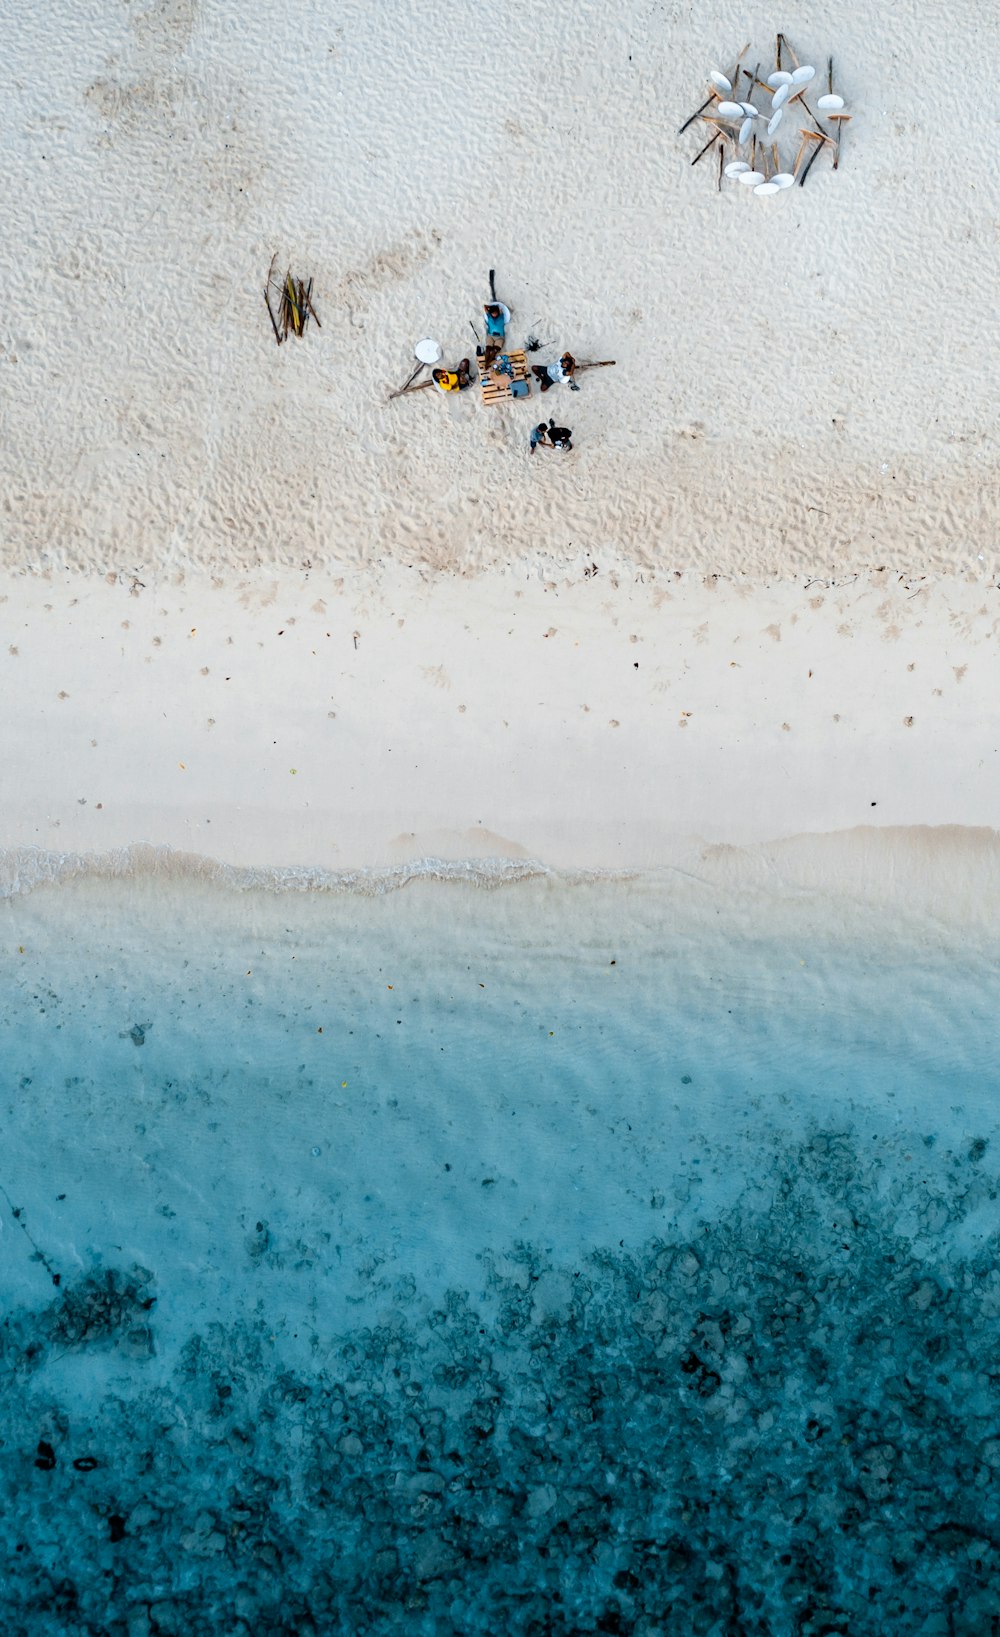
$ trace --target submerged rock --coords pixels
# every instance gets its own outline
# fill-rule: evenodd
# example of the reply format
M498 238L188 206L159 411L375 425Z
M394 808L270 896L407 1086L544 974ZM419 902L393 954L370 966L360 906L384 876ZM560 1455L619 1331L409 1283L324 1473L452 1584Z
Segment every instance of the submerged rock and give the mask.
M849 1143L831 1135L775 1159L781 1178L768 1209L735 1208L685 1243L659 1238L639 1249L609 1248L561 1267L541 1245L518 1246L483 1262L482 1288L428 1300L412 1277L387 1292L382 1311L343 1335L318 1334L310 1365L283 1360L270 1315L201 1325L171 1363L157 1358L154 1276L145 1268L97 1269L68 1281L52 1304L6 1315L2 1332L6 1373L0 1380L0 1437L25 1457L0 1468L0 1534L6 1531L5 1628L34 1637L62 1637L66 1631L159 1634L359 1632L369 1637L465 1637L696 1633L767 1637L989 1634L1000 1621L1000 1393L992 1362L1000 1346L996 1244L977 1244L974 1259L936 1260L900 1230L901 1211L918 1234L924 1197L915 1183L895 1206L873 1193L848 1224L822 1177L826 1160L850 1189L860 1164ZM43 1364L93 1349L107 1382L82 1424L78 1406L53 1401ZM98 1450L101 1465L76 1477L69 1451Z

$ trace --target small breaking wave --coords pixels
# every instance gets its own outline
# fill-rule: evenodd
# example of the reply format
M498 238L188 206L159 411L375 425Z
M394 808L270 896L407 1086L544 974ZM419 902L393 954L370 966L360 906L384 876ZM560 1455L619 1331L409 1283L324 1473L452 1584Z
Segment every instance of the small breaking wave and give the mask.
M539 860L491 857L460 860L426 857L390 866L334 870L309 866L244 866L225 863L208 856L142 842L102 853L61 852L29 846L0 850L0 900L29 894L37 888L81 881L163 880L206 883L236 892L323 893L378 897L420 881L467 884L491 890L538 878L569 882L593 880L632 872L590 870L556 871Z
M875 827L790 837L743 846L693 841L679 848L674 860L625 866L553 866L536 857L484 856L449 858L432 853L392 864L337 869L315 865L241 865L162 844L136 843L102 852L65 852L28 845L0 849L0 900L11 900L43 887L89 882L203 884L234 893L322 895L378 898L419 882L468 885L488 891L533 881L571 887L589 884L643 882L658 893L667 890L675 900L692 894L743 905L816 900L962 926L966 932L995 930L1000 914L1000 833L992 829L943 825Z

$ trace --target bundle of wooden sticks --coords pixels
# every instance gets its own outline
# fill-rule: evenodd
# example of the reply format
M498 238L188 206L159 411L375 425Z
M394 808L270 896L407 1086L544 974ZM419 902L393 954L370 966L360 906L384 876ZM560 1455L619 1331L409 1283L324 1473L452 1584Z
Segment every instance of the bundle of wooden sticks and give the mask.
M264 295L276 342L279 346L291 334L299 337L303 336L310 316L315 322L318 328L322 328L311 299L313 280L294 279L288 270L283 281L274 279L275 256L272 261L264 288Z

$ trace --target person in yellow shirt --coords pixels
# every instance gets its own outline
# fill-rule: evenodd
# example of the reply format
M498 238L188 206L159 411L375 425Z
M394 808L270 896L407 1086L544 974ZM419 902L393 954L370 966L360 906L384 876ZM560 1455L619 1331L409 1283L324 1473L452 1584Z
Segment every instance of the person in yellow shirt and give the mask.
M469 358L465 358L460 361L455 371L437 368L432 371L432 378L435 385L443 392L462 391L471 384L470 363Z

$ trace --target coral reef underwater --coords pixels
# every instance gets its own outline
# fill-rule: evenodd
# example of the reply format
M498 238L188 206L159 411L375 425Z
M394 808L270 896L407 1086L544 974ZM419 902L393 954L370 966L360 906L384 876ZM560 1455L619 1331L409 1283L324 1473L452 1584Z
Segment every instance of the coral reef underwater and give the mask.
M773 1146L767 1203L758 1187L683 1243L655 1237L638 1252L612 1245L565 1266L528 1242L482 1255L482 1287L431 1298L413 1278L383 1278L355 1328L327 1335L317 1313L309 1369L283 1364L268 1311L191 1334L171 1369L155 1381L159 1316L172 1297L151 1268L103 1266L64 1280L41 1305L4 1314L0 1392L6 1637L125 1634L130 1637L287 1637L333 1632L420 1637L718 1634L727 1637L828 1637L829 1633L977 1637L1000 1631L1000 1270L995 1236L963 1250L962 1225L995 1213L996 1176L987 1139L971 1139L928 1187L913 1164L926 1137L901 1134L890 1158L874 1161L848 1129ZM76 1361L93 1379L77 1403L65 1370Z

